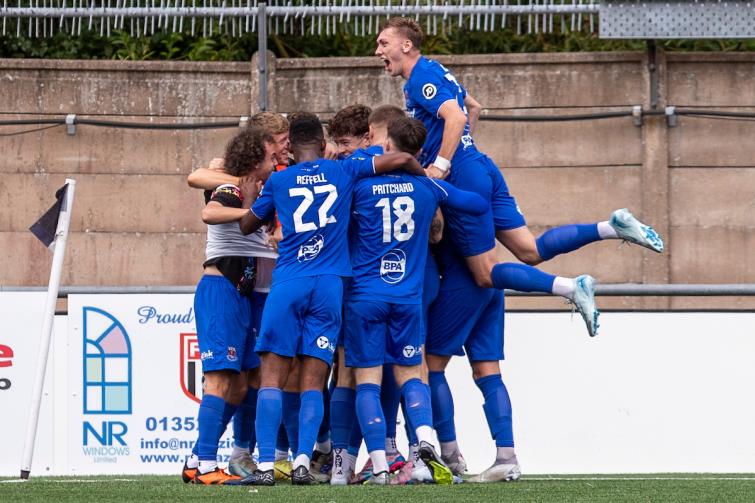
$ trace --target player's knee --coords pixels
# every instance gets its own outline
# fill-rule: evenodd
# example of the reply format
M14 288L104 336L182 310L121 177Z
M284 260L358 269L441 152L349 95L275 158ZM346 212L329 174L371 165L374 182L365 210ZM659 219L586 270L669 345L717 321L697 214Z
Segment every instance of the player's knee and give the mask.
M543 262L543 260L536 248L532 249L520 250L514 253L518 260L525 264L533 266L537 265Z
M490 272L486 273L481 271L475 273L474 278L476 283L478 287L483 288L492 288L493 286L492 280Z
M500 366L498 361L477 361L472 363L473 379L476 381L485 377L492 375L500 375Z
M207 372L205 374L204 393L220 397L227 401L230 396L230 393L233 379L231 374L227 372Z

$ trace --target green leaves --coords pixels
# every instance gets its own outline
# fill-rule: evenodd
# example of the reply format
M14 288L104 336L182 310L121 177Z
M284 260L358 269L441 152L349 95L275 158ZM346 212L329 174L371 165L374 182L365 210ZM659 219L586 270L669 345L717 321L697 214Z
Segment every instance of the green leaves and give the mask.
M10 35L0 36L0 57L12 58L86 59L157 60L220 61L249 61L257 48L257 35L251 32L237 38L225 33L205 37L195 36L185 33L158 32L150 36L132 36L128 31L116 31L109 37L101 37L98 33L85 31L76 36L60 32L49 38L14 37ZM544 34L518 34L511 29L488 32L470 31L463 29L450 33L427 36L423 44L423 54L463 54L608 51L625 50L644 50L645 42L637 40L600 40L597 35L582 31ZM270 34L267 47L279 57L372 56L375 48L375 35L360 36L354 33L350 26L341 25L331 36L311 35L282 35ZM742 40L669 40L663 42L664 49L672 51L755 51L755 39Z

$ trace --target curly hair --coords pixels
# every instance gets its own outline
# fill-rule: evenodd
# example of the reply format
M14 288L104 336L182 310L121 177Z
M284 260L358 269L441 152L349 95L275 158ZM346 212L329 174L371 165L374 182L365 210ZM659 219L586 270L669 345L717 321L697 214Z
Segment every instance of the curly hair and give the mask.
M422 122L416 119L407 117L404 117L393 120L388 126L388 135L398 150L413 155L417 155L421 149L426 139L427 131Z
M383 23L380 28L381 32L389 28L393 28L400 33L400 35L411 41L414 48L418 50L420 49L424 36L422 29L418 22L413 19L402 17L392 17Z
M262 128L251 125L241 131L228 143L225 153L225 171L232 176L243 176L248 174L260 164L266 156L266 143L273 143L273 139L271 134Z
M337 112L330 122L329 129L329 134L331 138L347 136L361 136L369 132L369 127L368 120L372 111L368 106L357 104L348 106Z

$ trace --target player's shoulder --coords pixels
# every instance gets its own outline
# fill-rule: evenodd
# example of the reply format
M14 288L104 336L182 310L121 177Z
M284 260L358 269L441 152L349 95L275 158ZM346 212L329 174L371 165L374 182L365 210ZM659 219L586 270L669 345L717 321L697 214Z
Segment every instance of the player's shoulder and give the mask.
M447 186L448 186L447 182L426 177L413 177L418 183L416 184L426 191L441 195L446 196L448 195Z
M423 56L418 61L415 68L412 72L410 80L418 84L429 79L435 79L442 78L447 71L445 67L436 61Z
M228 183L218 186L212 193L212 197L215 198L221 196L228 196L238 198L242 198L242 194L240 188L233 184Z

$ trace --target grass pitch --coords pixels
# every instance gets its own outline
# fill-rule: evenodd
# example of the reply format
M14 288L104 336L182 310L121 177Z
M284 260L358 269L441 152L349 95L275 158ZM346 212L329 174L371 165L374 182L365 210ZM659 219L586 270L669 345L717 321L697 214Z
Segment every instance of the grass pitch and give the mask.
M661 474L657 475L577 476L525 476L519 482L478 485L468 483L452 486L435 486L431 485L392 487L356 486L333 488L327 485L306 488L294 487L285 482L272 488L197 486L182 483L178 476L59 477L42 477L19 483L7 479L0 482L0 501L19 502L39 501L52 502L75 501L128 501L134 503L150 501L193 501L197 499L219 498L225 501L264 502L270 501L320 503L399 502L403 503L424 502L474 502L491 501L508 503L519 501L610 502L638 502L651 501L674 502L710 501L723 502L755 502L755 475L687 474Z

